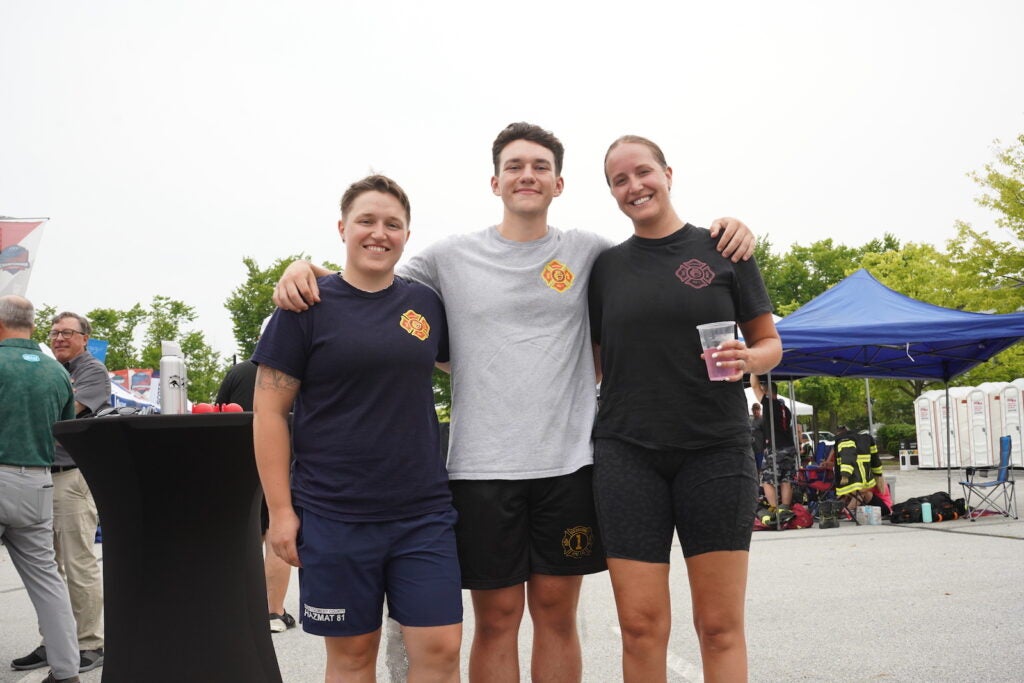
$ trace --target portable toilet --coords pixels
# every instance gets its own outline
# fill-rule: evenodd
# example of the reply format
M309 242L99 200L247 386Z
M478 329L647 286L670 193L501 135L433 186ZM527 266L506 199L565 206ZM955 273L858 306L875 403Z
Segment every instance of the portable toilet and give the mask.
M958 468L964 466L963 462L965 453L969 449L967 425L967 402L966 395L970 388L966 387L950 387L948 391L949 403L947 408L946 392L941 392L935 400L936 411L937 431L939 435L937 466L942 468L949 467Z
M986 391L978 387L966 387L966 420L961 423L961 429L966 431L965 440L965 448L963 452L963 466L983 466L996 464L993 458L991 433L992 434L988 395Z
M985 393L989 415L989 438L991 453L991 460L994 465L998 461L999 453L999 437L1005 434L1003 427L1002 405L1003 401L1002 396L1003 390L1010 384L1006 382L986 382L978 385L977 389Z
M938 462L939 456L938 438L943 433L936 419L937 408L934 400L945 392L939 390L924 391L915 399L914 406L919 462L919 466L923 468L935 468L940 466Z
M1024 387L1018 384L1019 379L1004 386L1000 394L999 407L1001 418L1000 434L996 436L1010 435L1012 444L1011 461L1015 467L1024 467L1024 425Z

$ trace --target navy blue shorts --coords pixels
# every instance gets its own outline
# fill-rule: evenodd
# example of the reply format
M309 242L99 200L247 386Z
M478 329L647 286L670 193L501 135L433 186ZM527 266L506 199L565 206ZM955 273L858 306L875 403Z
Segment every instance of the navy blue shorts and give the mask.
M463 617L461 586L454 527L457 515L454 509L411 518L385 522L343 522L322 517L311 511L297 508L301 524L297 547L302 566L299 571L300 589L300 620L306 633L331 637L362 635L376 631L382 625L382 608L386 597L390 616L403 626L428 627L461 623Z

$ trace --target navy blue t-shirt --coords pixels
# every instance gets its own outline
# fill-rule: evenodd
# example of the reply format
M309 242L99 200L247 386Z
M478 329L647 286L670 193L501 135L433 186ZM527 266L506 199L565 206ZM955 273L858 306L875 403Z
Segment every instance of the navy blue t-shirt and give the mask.
M435 360L448 361L448 340L445 313L440 299L430 288L398 277L388 289L372 293L360 291L334 274L318 279L321 303L301 313L276 310L252 358L301 381L294 411L292 434L295 460L291 483L293 503L328 518L352 522L395 520L448 509L451 500L444 460L440 454L438 429L431 378Z

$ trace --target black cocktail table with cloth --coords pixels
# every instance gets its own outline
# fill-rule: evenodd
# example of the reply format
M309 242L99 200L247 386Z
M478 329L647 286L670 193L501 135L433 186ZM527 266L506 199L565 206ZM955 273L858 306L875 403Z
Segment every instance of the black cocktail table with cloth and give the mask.
M102 680L106 683L147 681L266 682L282 682L269 630L259 524L260 489L253 453L252 413L192 415L120 415L56 423L54 433L79 466L95 497L103 531L103 560L106 652Z

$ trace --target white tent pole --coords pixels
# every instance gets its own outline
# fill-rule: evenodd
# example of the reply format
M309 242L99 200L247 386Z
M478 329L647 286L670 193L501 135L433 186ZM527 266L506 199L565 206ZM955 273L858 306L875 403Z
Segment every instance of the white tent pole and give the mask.
M774 396L771 390L772 380L772 375L770 370L765 379L766 383L762 383L762 387L765 395L769 396L767 418L769 423L770 433L770 440L772 456L773 484L775 492L776 502L776 511L781 504L781 489L779 481L778 464L777 465L778 453L776 445L776 441L774 425ZM780 516L776 513L776 529L781 530Z
M947 476L947 492L952 497L951 478L951 443L950 430L951 408L949 398L949 392L948 379L945 382L945 418L946 444Z

